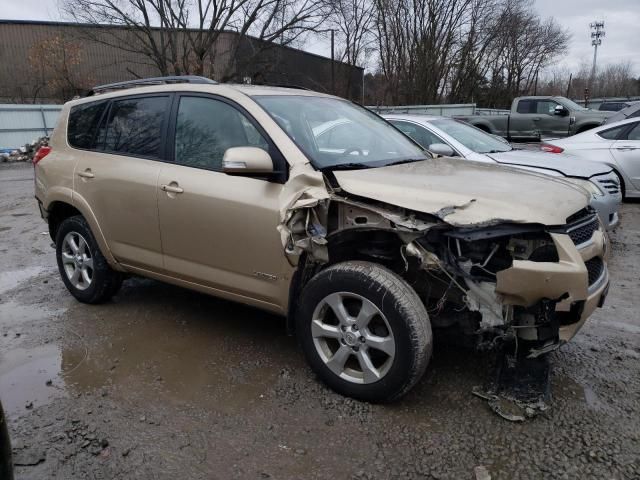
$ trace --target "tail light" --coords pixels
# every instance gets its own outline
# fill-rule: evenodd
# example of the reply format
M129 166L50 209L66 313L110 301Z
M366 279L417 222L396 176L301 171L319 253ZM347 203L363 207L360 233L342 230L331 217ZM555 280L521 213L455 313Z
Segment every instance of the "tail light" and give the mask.
M36 152L33 158L33 165L35 165L52 151L52 148L49 146L41 146Z
M550 144L544 143L540 145L540 150L550 153L561 153L565 150L563 148Z

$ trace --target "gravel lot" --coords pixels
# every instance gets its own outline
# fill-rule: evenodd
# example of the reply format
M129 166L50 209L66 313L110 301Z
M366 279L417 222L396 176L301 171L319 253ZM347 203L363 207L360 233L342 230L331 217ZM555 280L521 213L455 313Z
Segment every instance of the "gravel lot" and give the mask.
M486 471L494 479L586 478L609 479L640 479L640 270L640 204L624 204L621 227L613 234L612 283L606 306L595 314L574 341L552 355L553 374L551 410L525 423L510 423L492 413L484 401L470 394L473 387L487 381L491 357L436 343L433 360L423 381L403 401L387 406L365 404L336 395L319 383L308 369L294 339L286 335L283 318L150 280L129 279L113 302L99 306L80 305L67 292L58 277L53 250L33 197L32 169L26 165L0 165L0 396L9 415L17 479L206 478L287 478L378 479L405 478L473 479Z

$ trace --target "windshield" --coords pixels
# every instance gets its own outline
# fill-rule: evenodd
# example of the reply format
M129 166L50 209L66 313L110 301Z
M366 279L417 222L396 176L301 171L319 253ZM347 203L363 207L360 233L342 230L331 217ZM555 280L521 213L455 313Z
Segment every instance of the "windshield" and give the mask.
M429 122L430 124L444 132L469 149L477 153L494 153L511 151L512 147L508 144L489 134L479 129L457 120L442 119Z
M582 111L588 110L590 109L581 106L569 99L565 98L561 101L569 110Z
M309 96L254 96L253 97L308 156L315 167L319 169L338 169L379 167L391 164L430 159L424 151L392 126L376 115L347 101L341 99Z

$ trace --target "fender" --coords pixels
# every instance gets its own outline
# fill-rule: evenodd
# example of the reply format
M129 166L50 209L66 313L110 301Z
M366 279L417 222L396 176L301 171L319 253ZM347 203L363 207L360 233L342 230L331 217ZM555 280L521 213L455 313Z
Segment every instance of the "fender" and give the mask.
M72 188L64 186L53 186L46 190L46 196L41 200L43 208L45 212L49 212L51 205L55 202L59 202L68 204L73 206L73 192ZM39 199L37 194L36 197Z
M71 205L77 209L81 213L88 223L102 253L110 266L115 270L124 272L127 270L119 264L113 255L109 247L105 237L101 229L94 213L86 200L76 192L73 191Z

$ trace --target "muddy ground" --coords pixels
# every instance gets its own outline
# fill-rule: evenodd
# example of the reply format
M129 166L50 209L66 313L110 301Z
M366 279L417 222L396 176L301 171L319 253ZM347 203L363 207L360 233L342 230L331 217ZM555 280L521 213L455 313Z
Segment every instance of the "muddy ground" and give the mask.
M18 479L302 478L363 479L415 478L472 479L486 470L493 479L581 478L614 479L640 479L640 205L624 204L621 227L613 234L612 283L606 306L595 314L574 341L553 354L552 407L545 415L516 425L498 417L470 390L486 381L490 358L457 348L437 345L427 375L406 398L390 406L371 405L340 397L321 385L309 370L293 338L286 336L283 318L154 281L130 278L112 302L97 307L76 303L59 280L51 242L36 209L31 168L25 164L0 167L0 397L8 413Z

